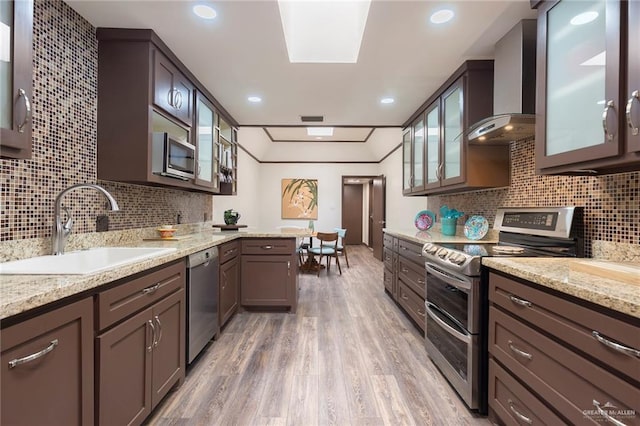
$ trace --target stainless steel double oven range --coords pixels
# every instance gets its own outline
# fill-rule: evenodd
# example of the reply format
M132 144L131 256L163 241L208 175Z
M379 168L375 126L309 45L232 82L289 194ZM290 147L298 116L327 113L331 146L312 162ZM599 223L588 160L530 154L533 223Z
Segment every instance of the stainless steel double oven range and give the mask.
M426 349L430 357L470 409L477 410L482 414L487 413L488 327L488 271L480 265L483 256L510 256L529 257L554 256L583 257L583 210L578 207L547 207L543 208L498 208L494 226L499 232L498 244L445 244L425 243L422 252L425 259L426 277L426 314L425 339Z

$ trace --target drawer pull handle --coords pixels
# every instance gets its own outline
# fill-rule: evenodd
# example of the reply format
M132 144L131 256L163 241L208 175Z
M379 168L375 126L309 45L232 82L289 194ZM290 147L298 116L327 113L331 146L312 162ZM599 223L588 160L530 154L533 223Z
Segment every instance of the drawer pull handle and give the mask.
M404 293L401 294L402 299L407 300L408 300L408 296Z
M634 357L640 358L640 351L614 342L604 337L597 331L592 331L592 336L599 342L608 347L626 355Z
M28 363L42 357L52 351L58 344L58 339L53 339L50 343L46 348L40 351L24 357L11 360L8 364L10 369L22 364Z
M426 314L425 311L424 311L420 309L418 309L417 312L418 315L422 317L425 317Z
M513 295L510 295L509 297L512 302L521 306L530 307L532 306L531 302L528 301L517 297Z
M509 339L508 344L508 345L511 351L520 356L529 360L533 359L532 358L532 355L514 346L512 341L510 340Z
M424 280L419 278L418 280L417 278L417 282L421 284L425 284L425 281Z
M156 323L157 321L158 329L158 338L156 342L154 342L154 347L157 347L160 342L162 338L162 325L158 316L156 314L155 319Z
M160 285L160 283L156 283L155 285L145 288L142 290L142 294L149 295L154 293L159 289Z
M269 250L273 248L273 246L271 245L265 245L260 247L263 249L268 250Z
M401 271L404 273L408 273L409 271L407 268L403 267L402 267Z
M508 399L509 408L514 414L518 419L528 424L532 424L532 421L529 417L525 416L519 412L518 411L515 407L513 401L510 399Z
M626 424L612 417L604 410L600 407L600 403L598 401L594 400L593 399L593 404L596 409L597 410L599 415L600 415L605 419L617 426L627 426Z

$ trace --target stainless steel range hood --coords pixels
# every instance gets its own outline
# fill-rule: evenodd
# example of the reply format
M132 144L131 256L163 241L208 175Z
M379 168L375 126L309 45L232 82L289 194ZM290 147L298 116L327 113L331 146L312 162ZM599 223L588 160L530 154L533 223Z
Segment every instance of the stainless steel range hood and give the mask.
M467 138L470 144L484 144L488 145L507 144L513 141L529 139L535 135L535 101L536 59L536 20L522 20L507 33L495 46L494 73L494 115L475 124L467 131Z

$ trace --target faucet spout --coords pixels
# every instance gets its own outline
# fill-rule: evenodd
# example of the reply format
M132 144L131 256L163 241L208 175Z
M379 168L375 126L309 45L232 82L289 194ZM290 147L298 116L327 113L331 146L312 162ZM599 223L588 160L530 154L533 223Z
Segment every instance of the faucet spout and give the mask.
M68 218L67 224L65 226L62 222L61 214L62 206L62 198L69 192L76 189L85 188L97 190L103 194L107 200L111 211L119 211L120 209L118 203L114 198L107 190L100 186L95 184L76 184L65 189L60 192L55 199L54 210L54 220L52 236L52 255L59 255L64 254L64 249L67 237L71 233L71 229L73 222L71 217L66 209Z

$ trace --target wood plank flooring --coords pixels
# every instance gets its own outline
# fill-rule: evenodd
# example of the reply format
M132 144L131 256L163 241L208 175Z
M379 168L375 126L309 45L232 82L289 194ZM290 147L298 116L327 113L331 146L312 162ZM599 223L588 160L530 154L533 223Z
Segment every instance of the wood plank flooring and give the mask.
M314 274L302 274L299 278L300 294L297 314L244 312L236 315L223 330L219 339L209 345L188 371L185 383L169 395L146 423L155 425L487 425L489 421L471 414L428 358L421 334L385 293L382 280L383 264L373 258L370 250L363 246L349 246L350 268L343 267L342 276L332 266L330 275L322 271L319 278Z

